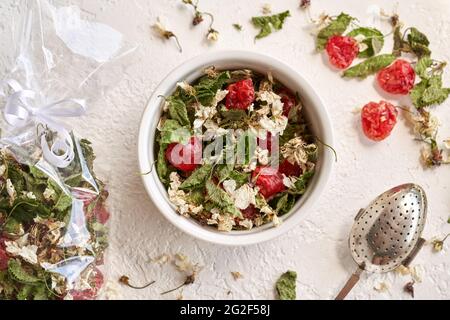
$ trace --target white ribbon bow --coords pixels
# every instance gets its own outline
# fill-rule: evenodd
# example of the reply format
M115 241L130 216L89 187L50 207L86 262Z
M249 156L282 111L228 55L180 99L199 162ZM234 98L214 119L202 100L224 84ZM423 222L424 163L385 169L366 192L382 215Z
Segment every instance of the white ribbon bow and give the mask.
M75 157L74 145L73 140L68 130L53 118L78 117L86 113L86 104L84 100L74 99L65 99L42 106L36 107L33 103L36 99L37 95L35 91L25 89L15 80L6 80L6 85L10 87L12 94L8 96L0 90L0 95L6 96L6 103L4 111L4 117L7 123L13 127L20 128L26 125L32 121L45 125L57 134L51 146L49 146L46 133L43 133L40 138L41 148L45 159L53 165L59 168L65 168L69 166Z

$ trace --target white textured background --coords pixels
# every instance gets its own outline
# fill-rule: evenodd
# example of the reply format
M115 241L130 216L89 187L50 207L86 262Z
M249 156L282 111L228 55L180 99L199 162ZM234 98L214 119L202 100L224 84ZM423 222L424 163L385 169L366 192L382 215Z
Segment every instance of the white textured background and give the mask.
M186 299L274 299L274 284L279 275L289 269L298 271L298 299L332 299L355 268L347 246L347 236L357 211L386 189L405 182L419 183L426 189L429 199L429 218L425 233L426 238L444 235L450 231L447 221L450 215L450 167L444 167L433 170L423 170L418 161L420 145L414 141L403 121L399 123L391 138L378 144L371 143L361 136L358 118L352 111L368 102L382 98L373 85L373 77L363 81L344 81L324 64L322 56L314 53L314 42L308 31L306 14L298 9L299 0L200 0L202 10L215 13L216 27L220 32L220 42L211 46L204 41L207 22L193 29L191 25L192 12L177 0L80 0L71 2L82 7L88 14L108 23L123 32L129 40L141 45L133 64L126 70L125 78L103 101L92 108L86 121L80 125L80 132L94 142L98 158L98 170L109 178L113 214L108 267L113 284L124 273L137 283L158 280L150 289L138 291L116 286L118 297L130 299L159 299L161 292L183 281L183 277L171 265L159 266L149 263L150 258L166 253L183 253L204 267L197 283L183 290ZM175 229L155 208L145 192L138 174L136 145L139 122L146 103L153 90L169 71L187 59L202 53L222 49L242 49L266 53L288 63L308 80L323 98L332 117L339 159L329 185L313 211L306 213L302 223L284 236L265 244L242 248L223 248L196 240ZM446 0L404 0L399 2L398 12L407 25L414 25L429 36L434 58L450 61L450 3ZM413 264L423 267L423 282L416 285L416 299L450 299L450 248L448 243L442 253L433 253L430 247L425 247ZM364 276L360 284L349 296L353 299L411 299L402 289L410 278L389 274ZM330 0L313 0L312 12L318 15L322 10L335 15L343 10L356 17L364 24L368 18L367 9L373 3L391 12L394 1ZM274 13L290 9L292 14L282 31L255 43L253 38L257 31L248 23L251 16L260 15L262 4L272 3ZM16 0L0 0L0 72L4 71L11 51L10 30L12 22L21 10ZM150 27L158 16L180 37L184 50L181 55L172 42L163 42L151 32ZM441 139L450 137L450 100L437 109L442 123ZM391 288L386 293L379 293L372 288L385 281ZM230 271L240 271L245 279L236 281L230 276ZM241 23L244 29L241 33L232 28L231 23ZM446 73L446 84L450 84L450 72ZM389 25L383 24L384 32L389 32ZM175 293L164 298L177 298Z

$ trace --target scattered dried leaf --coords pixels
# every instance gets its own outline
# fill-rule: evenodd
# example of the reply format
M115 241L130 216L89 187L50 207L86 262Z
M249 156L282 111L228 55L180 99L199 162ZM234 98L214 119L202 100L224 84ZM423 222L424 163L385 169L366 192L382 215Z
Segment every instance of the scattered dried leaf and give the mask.
M238 280L243 278L243 275L239 272L231 272L232 277L233 275L234 280Z

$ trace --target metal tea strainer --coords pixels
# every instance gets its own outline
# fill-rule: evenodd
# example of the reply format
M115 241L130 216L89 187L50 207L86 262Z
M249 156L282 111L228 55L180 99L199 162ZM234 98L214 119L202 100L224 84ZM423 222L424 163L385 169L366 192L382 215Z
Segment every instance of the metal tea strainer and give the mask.
M427 200L425 192L420 186L413 184L405 184L392 189L379 196L365 209L361 209L357 215L350 234L349 243L352 256L359 267L349 280L335 300L343 300L359 280L362 271L381 273L392 271L401 265L408 266L422 247L425 241L421 236L426 221L427 211Z

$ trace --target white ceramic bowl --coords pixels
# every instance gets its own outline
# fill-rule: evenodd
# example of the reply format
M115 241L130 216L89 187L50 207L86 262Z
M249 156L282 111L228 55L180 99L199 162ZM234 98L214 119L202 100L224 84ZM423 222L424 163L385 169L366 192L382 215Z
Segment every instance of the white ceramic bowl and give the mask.
M315 135L328 144L333 145L333 136L331 123L323 102L306 80L289 66L271 57L255 53L242 51L222 51L198 56L184 63L169 74L156 89L144 112L140 129L138 147L140 168L141 172L148 172L155 160L155 133L162 111L162 96L169 96L175 91L177 82L184 81L192 82L199 78L205 68L213 65L220 69L231 69L248 68L266 75L270 70L274 77L294 92L299 92L303 102L305 115L311 125L311 129ZM143 182L150 197L161 212L167 219L180 229L194 237L217 244L238 246L260 243L280 236L302 221L303 214L312 208L313 203L318 199L324 188L330 175L334 159L332 154L327 148L320 148L316 173L308 188L307 192L296 204L290 213L282 217L283 223L278 227L274 227L272 223L249 231L235 231L227 233L220 232L212 227L203 226L193 219L189 219L179 215L169 201L166 189L160 181L155 169L151 174L143 176Z

